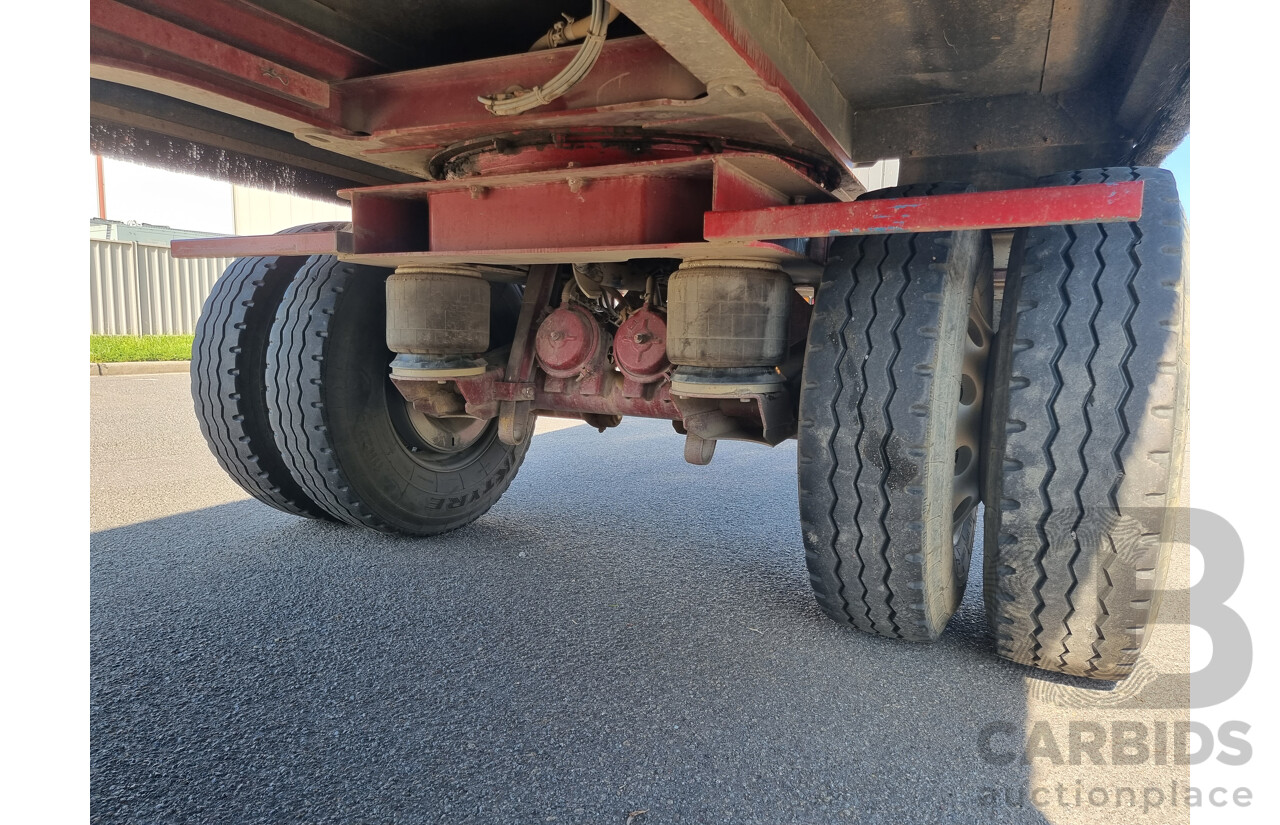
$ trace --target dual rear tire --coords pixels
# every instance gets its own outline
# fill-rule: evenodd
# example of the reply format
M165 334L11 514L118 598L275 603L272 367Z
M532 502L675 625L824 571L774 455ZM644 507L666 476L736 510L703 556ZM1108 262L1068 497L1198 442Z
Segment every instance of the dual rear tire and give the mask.
M507 446L497 439L497 423L467 428L462 438L434 439L440 427L407 404L388 379L392 354L385 346L385 281L389 271L343 263L332 256L292 257L238 258L217 283L206 302L193 346L192 391L198 422L213 453L228 475L255 498L292 515L345 522L395 534L432 535L461 527L484 514L510 485L528 448ZM519 308L519 290L495 283L492 288L492 350L509 345ZM301 227L294 231L319 231L333 225Z
M811 582L820 607L836 621L882 636L917 641L937 640L964 596L979 499L985 502L983 583L987 619L1000 656L1035 667L1089 678L1118 679L1129 675L1156 619L1180 506L1189 386L1186 227L1171 174L1162 170L1124 167L1071 173L1042 181L1045 186L1135 180L1145 182L1143 217L1133 223L1040 227L1015 235L998 334L992 335L992 254L987 232L855 236L837 241L815 299L801 390L798 456L801 521ZM504 445L493 421L443 445L438 422L421 421L390 383L384 333L386 272L318 256L240 259L214 287L198 327L192 361L192 391L201 428L220 465L248 493L281 511L397 533L428 535L457 528L484 514L511 483L528 448ZM508 343L519 311L518 291L493 285L492 351ZM873 198L942 194L955 188L935 186L874 192Z
M310 258L285 292L272 326L265 365L265 385L274 388L277 397L268 405L270 426L289 472L319 507L339 521L388 533L433 535L461 527L484 514L510 485L529 445L511 447L498 440L496 419L478 427L447 448L428 436L431 422L412 408L389 380L389 365L394 354L385 347L386 270L341 263L328 255ZM512 303L518 312L518 294L511 287L494 286L494 306L510 315ZM494 330L514 330L514 321L497 323Z
M984 599L988 624L1000 656L1038 668L1090 678L1121 679L1130 673L1155 621L1176 522L1185 503L1181 483L1189 389L1186 302L1186 228L1172 176L1165 170L1126 167L1069 173L1040 181L1045 186L1139 180L1145 183L1143 216L1133 223L1038 227L1015 233L998 330L975 404L982 405L979 468L984 515ZM815 300L801 403L799 450L800 510L810 576L818 603L836 621L884 636L925 641L936 639L964 594L968 555L958 520L948 523L943 512L968 490L961 465L966 429L953 427L957 407L939 401L967 396L961 383L986 353L967 349L957 316L979 319L990 306L989 240L983 233L957 232L927 235L861 236L838 241ZM952 187L886 189L872 198L945 193ZM966 251L977 244L985 250L981 259Z

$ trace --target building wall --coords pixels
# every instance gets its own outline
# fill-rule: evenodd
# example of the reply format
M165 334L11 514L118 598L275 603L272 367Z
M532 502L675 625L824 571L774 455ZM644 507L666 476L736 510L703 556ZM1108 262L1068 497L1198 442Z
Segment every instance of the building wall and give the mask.
M90 219L90 334L191 334L194 330L203 302L230 259L174 260L167 245L171 239L227 234L252 235L271 234L290 227L317 222L350 221L350 207L154 169L105 158L102 181L98 181L96 163L93 168L94 208L96 213L98 189L101 185L109 220ZM189 226L195 229L176 229L172 226Z
M256 189L236 185L231 188L235 230L236 235L255 235L270 234L292 227L310 223L340 221L349 221L351 216L350 207L297 197L290 194Z
M206 237L219 237L220 233L199 231L140 223L131 223L94 218L90 220L90 239L105 240L132 241L147 244L167 245L170 241L176 239Z
M192 334L204 302L216 280L231 262L228 258L204 259L173 259L167 243L150 244L133 241L91 239L89 252L90 333L112 335Z

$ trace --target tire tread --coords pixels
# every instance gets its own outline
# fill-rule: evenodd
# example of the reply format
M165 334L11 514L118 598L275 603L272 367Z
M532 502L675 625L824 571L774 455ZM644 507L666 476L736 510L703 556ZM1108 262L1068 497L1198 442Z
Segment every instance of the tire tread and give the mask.
M1042 181L1042 185L1145 180L1144 217L1136 223L1043 227L1019 231L1020 265L1011 264L995 362L1010 375L987 439L992 463L1000 458L1004 473L988 476L985 589L988 621L1001 656L1044 669L1085 677L1117 679L1130 673L1158 608L1158 592L1168 556L1168 536L1161 537L1162 506L1177 503L1170 495L1183 448L1174 415L1156 414L1175 410L1187 379L1181 363L1172 372L1161 366L1168 350L1177 346L1185 324L1181 287L1186 263L1176 251L1183 244L1183 219L1171 176L1165 171L1126 167L1065 173Z
M924 641L935 640L954 611L930 602L920 541L926 500L919 467L927 456L927 412L934 385L932 370L938 356L942 293L947 275L945 262L952 251L949 232L923 235L865 235L840 239L831 253L840 276L825 275L817 294L806 359L798 451L801 518L811 585L820 607L837 622L890 638ZM964 189L938 184L873 192L872 197L909 197Z
M276 446L268 418L268 388L265 382L265 337L278 300L303 259L290 257L250 257L235 260L214 286L204 306L196 328L191 369L192 395L198 424L219 465L241 488L266 504L287 513L312 518L328 517L295 482Z

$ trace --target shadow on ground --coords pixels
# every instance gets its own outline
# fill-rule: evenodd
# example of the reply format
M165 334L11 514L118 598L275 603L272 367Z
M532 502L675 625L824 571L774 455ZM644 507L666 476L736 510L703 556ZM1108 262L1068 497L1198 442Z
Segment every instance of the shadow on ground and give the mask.
M895 643L845 631L819 614L808 587L795 502L794 443L772 449L724 443L709 468L683 463L678 440L662 422L631 421L601 437L577 428L539 436L513 487L492 512L468 528L434 540L407 540L281 515L256 502L243 501L98 532L92 536L92 817L94 822L623 822L638 810L634 825L671 822L1040 822L1030 804L990 803L984 789L1026 789L1028 768L987 764L978 755L989 722L1024 723L1027 671L994 658L985 634L978 575L943 640L932 647Z

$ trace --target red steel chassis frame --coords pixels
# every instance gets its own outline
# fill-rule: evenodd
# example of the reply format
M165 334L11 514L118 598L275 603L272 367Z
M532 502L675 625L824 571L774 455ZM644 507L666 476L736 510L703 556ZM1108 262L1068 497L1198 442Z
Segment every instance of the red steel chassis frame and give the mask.
M575 262L622 252L626 257L774 257L783 261L795 255L789 248L754 241L827 238L846 235L1019 228L1038 225L1127 222L1139 219L1142 210L1143 182L1136 181L875 200L701 211L702 238L691 238L688 233L691 188L672 185L670 177L633 174L599 178L591 183L593 200L572 217L584 221L588 238L622 233L622 243L529 245L529 234L544 228L546 235L582 235L584 223L565 227L562 213L548 224L546 210L553 199L577 195L573 176L566 183L536 183L503 190L501 198L492 198L493 181L445 182L434 194L447 219L433 217L429 199L394 198L415 206L401 207L396 215L367 210L367 225L357 200L353 234L340 232L179 240L171 244L175 257L335 254L358 262L396 265L413 261L532 262ZM669 222L643 227L608 225L621 217L639 218L634 207L642 202L646 214L682 214L686 219L674 226ZM388 193L423 194L433 189L431 183L353 190L357 197L367 191L379 201ZM428 226L444 220L449 232L432 235ZM406 239L420 238L426 241L416 248L404 245ZM361 237L381 240L371 248L360 244Z
M174 241L177 257L334 254L353 262L389 268L406 264L459 263L512 267L497 277L529 280L508 368L455 382L469 414L498 417L503 440L523 440L531 411L547 408L591 417L624 414L684 420L694 438L695 421L717 419L716 402L672 397L668 383L649 385L640 397L613 385L548 387L535 370L531 336L550 298L556 265L639 259L753 258L776 261L798 283L817 283L833 236L874 233L906 233L1137 220L1141 213L1143 183L1127 182L839 203L854 192L846 108L812 84L812 66L781 66L772 59L783 34L742 26L724 0L689 0L690 15L668 0L619 0L619 6L663 32L675 25L705 33L718 58L697 77L651 36L611 39L590 74L564 97L524 114L495 119L475 97L516 84L532 87L571 61L576 46L393 73L369 57L241 0L137 0L139 8L117 0L91 0L91 63L95 76L172 95L289 132L314 145L420 177L460 177L347 190L353 209L352 231ZM400 389L427 412L441 397L410 379ZM756 399L765 443L773 443L765 410L779 407L767 392ZM767 146L741 129L751 121L772 130ZM734 423L722 416L702 434L709 440Z
M717 439L741 439L772 444L795 433L792 400L783 388L727 399L674 396L667 380L629 392L618 374L608 371L592 380L551 381L534 369L534 338L553 291L558 263L575 260L589 261L620 252L608 239L640 242L621 249L626 257L771 257L794 265L796 251L765 239L810 239L810 256L821 257L831 236L1007 228L1036 225L1133 221L1142 215L1143 182L1125 182L880 200L732 209L781 197L780 193L743 174L724 158L666 160L643 167L595 167L565 180L561 171L518 174L493 197L494 178L354 190L354 231L174 241L178 256L337 254L348 260L385 265L438 261L530 263L523 304L507 366L476 376L439 379L391 378L404 397L426 415L497 418L500 438L507 443L523 443L537 414L578 416L602 428L624 415L684 421L687 460L706 464ZM547 232L557 241L593 240L607 245L524 249L532 233ZM701 221L701 240L689 236L693 221ZM486 192L474 191L482 180Z
M520 116L495 118L476 101L477 93L544 81L572 59L576 46L398 72L359 52L241 0L137 0L139 8L117 0L91 0L91 65L94 75L170 94L290 131L315 145L422 176L429 162L468 142L548 136L597 135L597 145L570 152L525 151L536 166L469 179L351 190L355 229L350 239L293 236L290 249L266 239L174 244L176 255L330 252L392 267L412 257L442 261L523 264L625 259L631 257L704 257L729 252L775 259L790 267L823 259L823 243L811 244L807 255L767 241L851 234L1133 220L1141 203L1140 182L864 203L814 203L835 198L829 188L848 184L853 166L841 106L796 86L769 53L774 32L742 26L724 0L689 0L692 16L662 17L680 5L664 0L618 3L660 30L676 18L719 41L705 45L727 60L714 71L743 72L761 92L716 88L711 79L696 77L652 38L641 36L608 41L591 73L564 97ZM689 145L686 156L659 146L665 133L704 134L700 126L709 117L730 141L744 112L772 125L777 146L799 148L796 158L767 147L733 151ZM823 180L815 164L832 163L842 181ZM619 158L619 139L637 154L631 163ZM734 109L726 99L750 100L746 110ZM787 127L779 106L799 124Z

